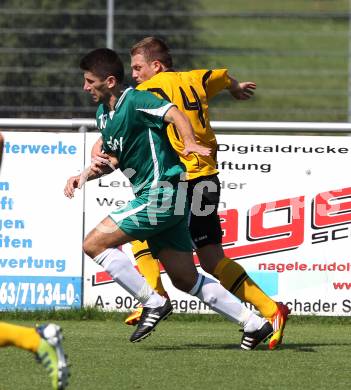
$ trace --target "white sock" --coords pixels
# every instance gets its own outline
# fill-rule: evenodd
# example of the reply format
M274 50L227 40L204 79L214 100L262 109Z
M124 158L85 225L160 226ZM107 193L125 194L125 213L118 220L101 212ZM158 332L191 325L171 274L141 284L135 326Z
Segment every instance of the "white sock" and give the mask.
M116 248L109 248L104 251L94 258L94 261L103 267L115 281L128 291L131 295L137 299L146 307L154 308L163 305L165 301L165 298L156 293L148 284L144 278L135 269L131 261L125 253Z
M250 332L250 333L260 329L267 321L266 319L258 316L255 313L251 312L251 314L248 320L243 324L245 333L246 332Z
M199 274L198 280L192 289L189 294L196 296L205 303L210 306L210 308L218 313L223 315L230 320L243 326L246 332L246 327L249 326L250 332L259 328L261 323L260 318L248 309L236 299L233 295L217 282L201 274ZM255 329L251 330L253 326L257 326Z

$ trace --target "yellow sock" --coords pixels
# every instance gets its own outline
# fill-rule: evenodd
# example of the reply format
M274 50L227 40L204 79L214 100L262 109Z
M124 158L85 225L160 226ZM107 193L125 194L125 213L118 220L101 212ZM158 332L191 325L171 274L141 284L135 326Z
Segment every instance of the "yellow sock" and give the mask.
M34 328L28 327L19 326L3 322L0 322L0 347L13 346L30 351L34 353L38 350L41 339L39 335Z
M163 296L168 296L164 288L161 280L159 260L153 258L149 249L146 241L142 242L138 241L132 241L132 250L138 266L139 271L145 278L150 286L159 294Z
M228 258L223 258L217 265L214 272L214 276L220 281L223 286L242 301L252 304L261 314L261 315L269 320L273 317L278 307L275 301L274 301L263 292L247 274L243 267L238 263Z

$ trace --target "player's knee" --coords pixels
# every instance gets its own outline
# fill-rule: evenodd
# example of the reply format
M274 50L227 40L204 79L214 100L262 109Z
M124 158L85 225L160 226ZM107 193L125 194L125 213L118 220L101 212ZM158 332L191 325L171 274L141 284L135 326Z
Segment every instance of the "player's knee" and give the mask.
M87 255L91 257L91 249L88 241L85 239L83 243L83 252Z
M187 278L181 277L173 277L172 280L173 285L178 289L185 292L189 292L192 288L194 284L194 281Z
M213 275L217 265L218 265L219 261L224 258L224 253L222 248L220 244L209 244L205 246L198 249L197 248L197 253L200 261L201 267L204 271L208 273Z
M97 255L95 245L94 247L93 241L90 237L86 237L84 240L83 245L83 250L85 254L92 258L93 258Z
M200 261L201 265L201 268L206 272L213 275L215 268L215 267L212 262L204 261Z

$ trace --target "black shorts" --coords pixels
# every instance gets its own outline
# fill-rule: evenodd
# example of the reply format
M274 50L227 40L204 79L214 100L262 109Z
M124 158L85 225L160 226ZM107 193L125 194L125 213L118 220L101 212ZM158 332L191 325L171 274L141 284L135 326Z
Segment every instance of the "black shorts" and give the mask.
M217 175L213 175L209 176L204 176L188 181L187 197L189 202L191 205L191 211L189 214L189 228L195 250L209 244L220 244L222 241L222 232L219 215L217 214L220 197L220 183Z

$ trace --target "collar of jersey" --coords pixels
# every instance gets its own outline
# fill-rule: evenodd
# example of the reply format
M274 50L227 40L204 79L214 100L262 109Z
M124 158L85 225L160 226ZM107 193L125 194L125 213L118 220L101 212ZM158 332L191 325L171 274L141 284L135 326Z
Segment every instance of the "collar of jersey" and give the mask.
M132 87L127 87L129 88L125 89L121 96L119 98L115 106L115 110L117 110L123 101L126 95L129 91L133 89Z

